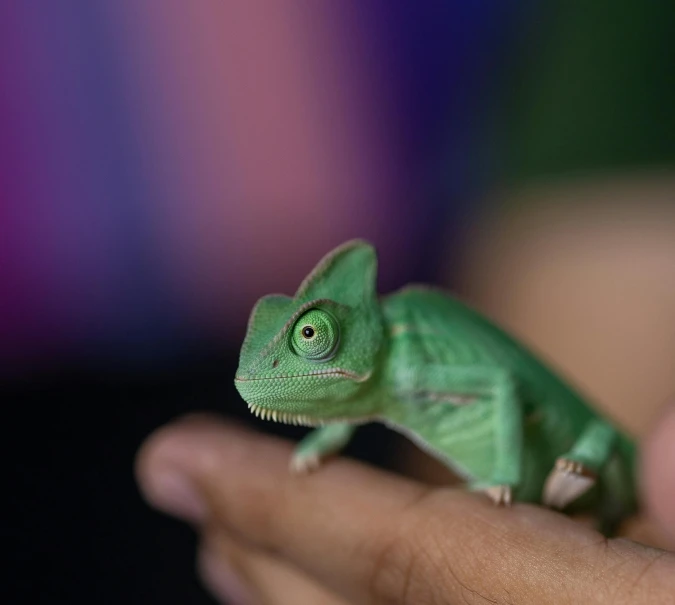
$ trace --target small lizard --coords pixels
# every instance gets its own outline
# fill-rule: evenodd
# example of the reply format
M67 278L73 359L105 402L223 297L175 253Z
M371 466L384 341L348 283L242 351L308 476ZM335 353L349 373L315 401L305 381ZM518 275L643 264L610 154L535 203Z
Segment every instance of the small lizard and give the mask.
M358 425L377 420L402 433L465 479L470 489L485 492L496 504L509 505L513 500L539 503L557 509L594 511L607 534L636 507L634 444L629 437L595 411L577 392L519 342L484 317L444 291L413 284L382 298L376 292L377 256L372 244L353 239L327 254L301 284L294 297L271 295L261 298L252 310L235 380L236 387L254 414L274 421L318 427L299 443L289 464L294 473L315 470L323 458L345 447Z

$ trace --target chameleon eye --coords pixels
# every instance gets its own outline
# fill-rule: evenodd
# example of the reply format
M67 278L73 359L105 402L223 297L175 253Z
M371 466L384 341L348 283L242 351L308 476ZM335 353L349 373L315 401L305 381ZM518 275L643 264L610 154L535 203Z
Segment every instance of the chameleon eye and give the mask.
M328 312L317 309L311 309L298 319L293 329L291 339L294 350L299 355L311 361L327 361L335 355L339 342L339 326L336 319Z

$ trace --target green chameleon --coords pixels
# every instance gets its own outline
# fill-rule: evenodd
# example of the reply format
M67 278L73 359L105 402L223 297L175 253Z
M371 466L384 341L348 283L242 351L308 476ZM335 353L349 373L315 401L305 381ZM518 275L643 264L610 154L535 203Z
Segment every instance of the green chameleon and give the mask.
M268 295L258 301L251 314L235 380L236 387L252 412L266 420L320 427L307 435L296 448L290 466L295 473L317 469L322 458L345 447L357 425L377 420L404 434L466 480L470 489L485 492L497 504L509 505L512 500L540 503L557 509L594 511L606 534L635 509L635 450L631 440L598 414L574 390L518 342L470 308L444 292L423 286L409 286L382 298L376 294L377 257L374 248L363 240L350 241L327 254L303 282L294 296Z

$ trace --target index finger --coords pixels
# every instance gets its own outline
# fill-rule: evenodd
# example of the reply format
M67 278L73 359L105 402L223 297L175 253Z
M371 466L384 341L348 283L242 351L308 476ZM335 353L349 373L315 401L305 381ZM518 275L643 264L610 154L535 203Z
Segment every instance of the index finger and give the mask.
M221 424L192 422L168 427L152 437L141 453L137 472L149 501L162 505L161 487L155 479L165 472L180 473L205 499L210 522L219 523L256 546L282 556L357 604L382 600L394 603L459 601L471 594L496 602L619 603L616 596L624 594L630 603L650 602L656 596L675 592L675 564L673 555L620 540L609 543L600 536L565 517L533 506L518 504L508 509L494 507L485 497L450 489L435 489L346 460L333 460L313 475L299 477L288 475L287 464L292 449L289 443Z

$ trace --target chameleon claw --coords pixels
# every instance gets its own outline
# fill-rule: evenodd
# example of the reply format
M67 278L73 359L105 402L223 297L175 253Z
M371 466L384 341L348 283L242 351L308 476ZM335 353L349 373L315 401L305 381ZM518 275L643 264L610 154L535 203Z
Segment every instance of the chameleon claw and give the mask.
M582 464L566 458L558 458L554 468L549 475L544 487L543 502L547 507L562 509L588 491L596 483L597 475Z
M296 454L291 457L289 468L291 474L298 475L308 474L316 470L320 467L321 461L319 455L315 454Z
M495 505L500 506L510 506L512 502L512 491L510 485L498 485L483 489L484 493L492 500Z

